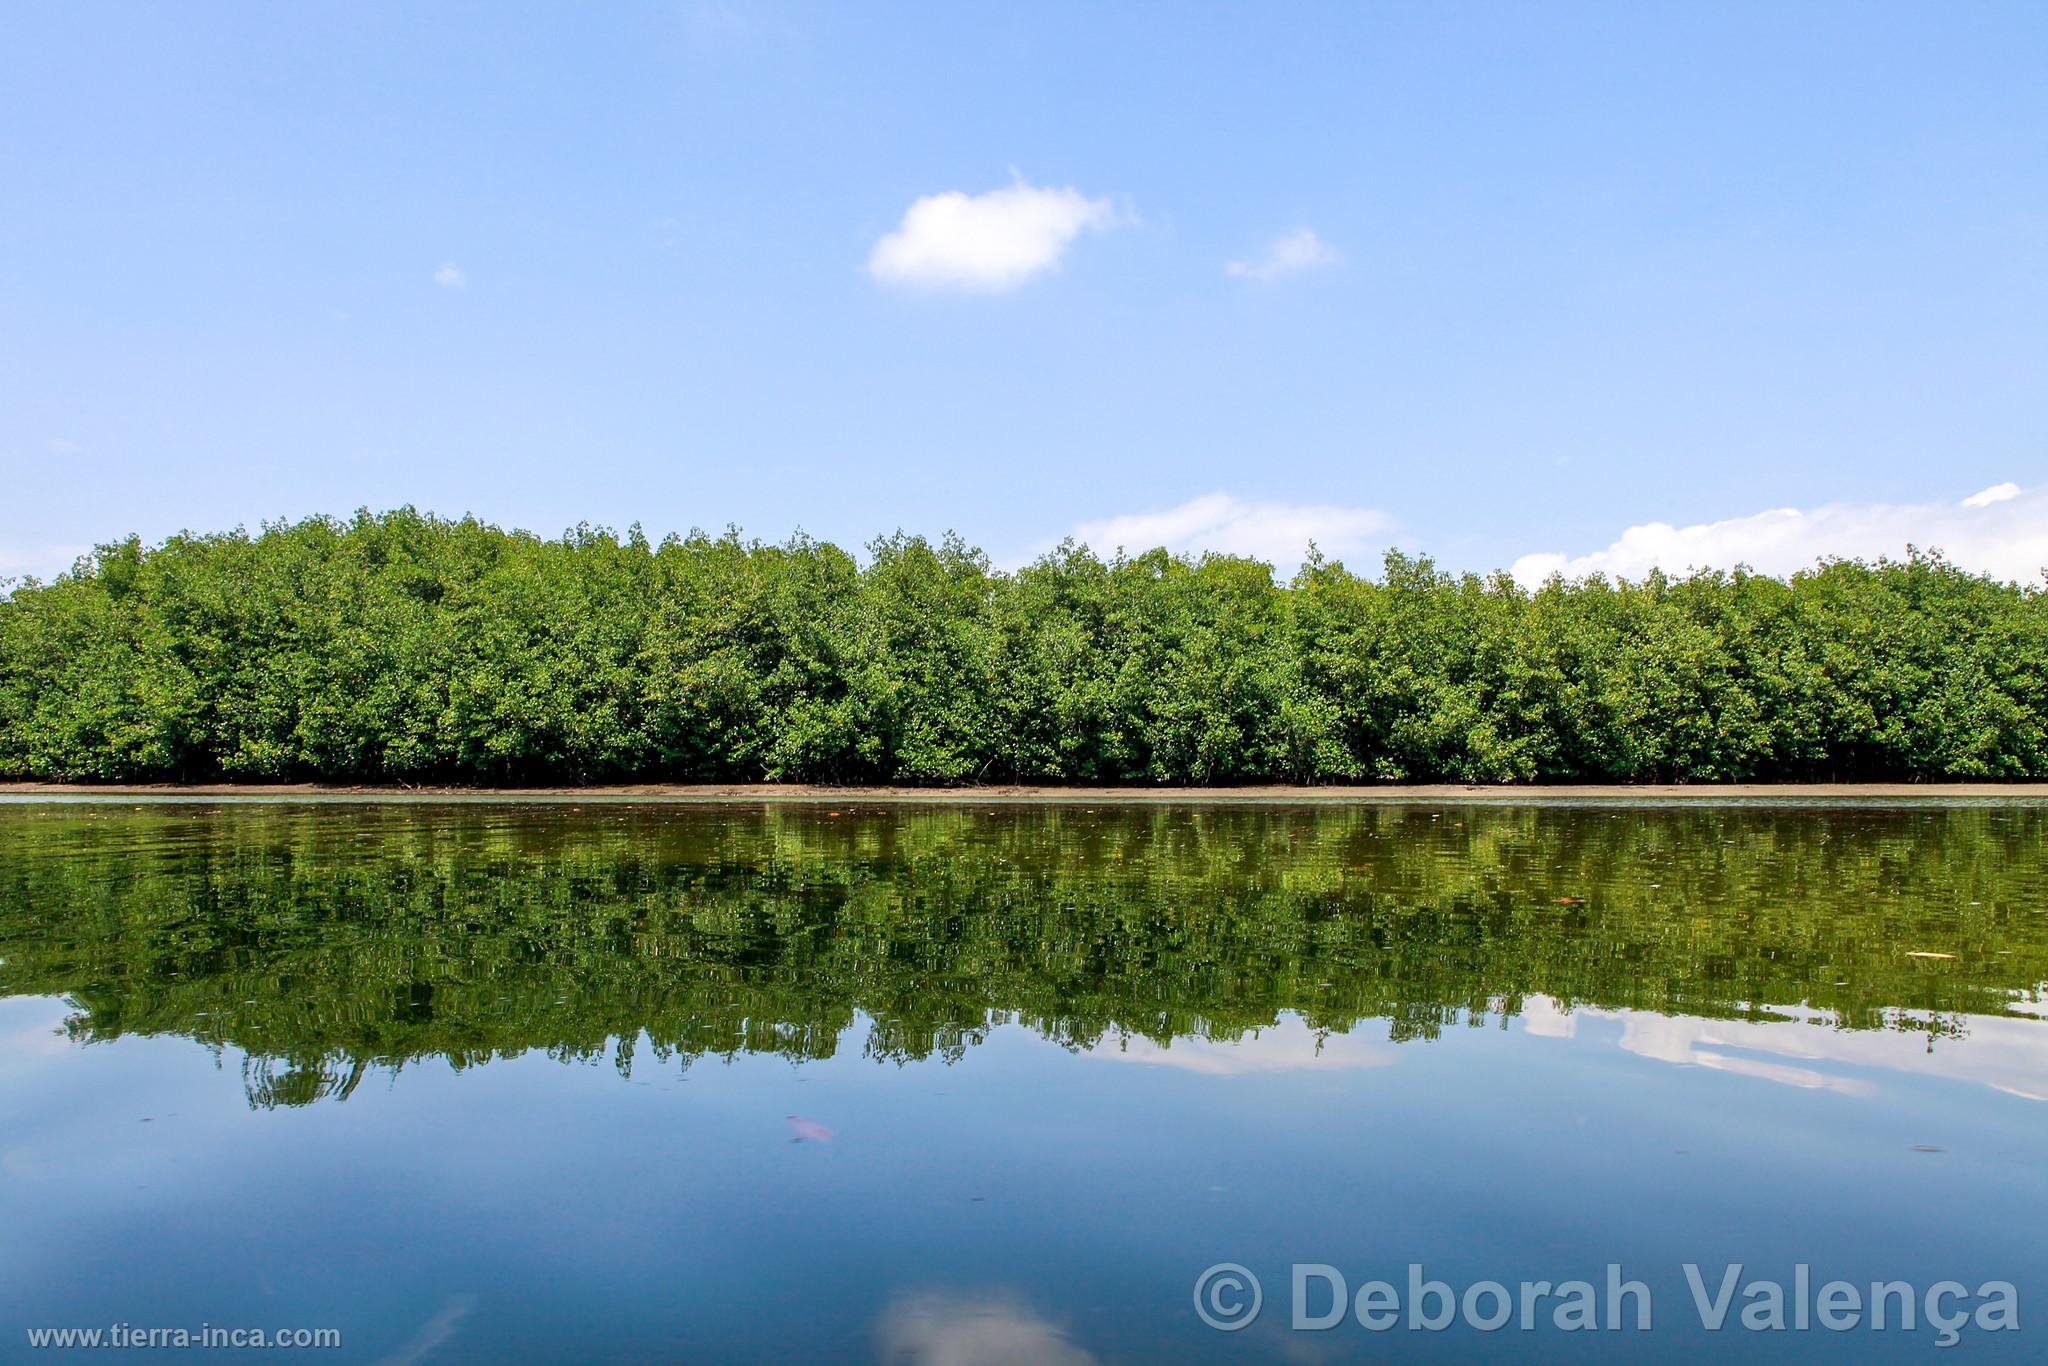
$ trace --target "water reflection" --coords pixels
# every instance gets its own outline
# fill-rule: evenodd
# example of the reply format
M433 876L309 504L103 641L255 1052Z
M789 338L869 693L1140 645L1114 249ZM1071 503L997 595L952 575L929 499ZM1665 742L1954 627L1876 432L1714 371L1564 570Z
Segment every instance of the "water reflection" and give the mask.
M375 1366L414 1366L432 1357L457 1334L463 1323L475 1307L477 1297L472 1294L463 1294L452 1297L437 1311L397 1350L379 1359Z
M1399 1057L1395 1049L1385 1042L1365 1037L1362 1031L1342 1035L1312 1028L1297 1017L1285 1016L1268 1028L1249 1030L1234 1040L1216 1040L1193 1035L1162 1043L1141 1036L1123 1035L1097 1043L1087 1052L1095 1058L1173 1068L1204 1075L1231 1076L1255 1073L1325 1070L1337 1071L1388 1066Z
M1822 1012L1789 1005L1765 1013L1778 1018L1720 1020L1608 1011L1593 1006L1571 1011L1540 995L1523 1001L1522 1028L1539 1037L1578 1038L1581 1020L1619 1020L1619 1048L1638 1056L1672 1064L1701 1066L1802 1088L1830 1090L1847 1095L1874 1095L1886 1072L1919 1074L1979 1085L2029 1100L2048 1100L2048 1032L2027 1017L1960 1016L1933 1029L1901 1012L1890 1029L1842 1030Z
M903 1366L1093 1366L1099 1358L1071 1342L1067 1330L1006 1294L930 1291L900 1297L889 1306L877 1324L876 1336L883 1362Z
M259 1108L348 1100L368 1077L438 1057L461 1069L528 1051L634 1071L754 1052L820 1060L849 1047L883 1063L959 1058L1010 1022L1098 1059L1211 1074L1384 1067L1408 1044L1515 1021L1533 1035L1571 1034L1584 1021L1621 1018L1620 1047L1642 1056L1854 1095L1887 1069L1963 1077L2036 1099L2048 1088L2033 1019L2048 972L2048 817L2040 809L1068 808L547 807L449 804L363 805L0 806L0 992L63 996L71 1041L178 1034L241 1057L246 1097Z

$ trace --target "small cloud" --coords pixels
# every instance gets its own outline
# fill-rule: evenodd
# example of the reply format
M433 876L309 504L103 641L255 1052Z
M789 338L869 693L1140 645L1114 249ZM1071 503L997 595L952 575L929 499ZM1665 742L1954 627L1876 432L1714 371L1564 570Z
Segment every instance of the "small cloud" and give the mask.
M1677 527L1659 522L1631 526L1606 548L1575 556L1555 551L1525 555L1515 561L1510 573L1532 587L1556 572L1572 579L1595 573L1637 579L1656 567L1675 574L1698 568L1730 569L1741 563L1765 573L1786 574L1810 567L1824 557L1863 558L1903 555L1909 545L1941 551L1957 567L2010 580L2033 581L2048 567L2048 489L2025 490L2004 482L1954 504L1829 504L1812 509L1780 508L1722 521Z
M1962 500L1960 506L1968 508L1982 508L2018 497L2021 491L2017 484L2010 482L2004 482L1985 489L1976 494Z
M1223 267L1228 275L1260 282L1267 282L1302 271L1332 265L1341 259L1339 253L1322 241L1311 228L1302 227L1273 241L1258 261L1231 261Z
M63 438L57 438L50 442L50 453L56 456L68 456L82 454L85 448L77 442Z
M454 263L443 263L433 274L434 283L444 288L457 289L466 288L468 281L465 271Z
M1370 548L1371 538L1391 526L1390 518L1371 508L1250 502L1225 493L1211 493L1163 511L1131 514L1083 523L1073 528L1073 538L1106 555L1121 548L1136 554L1160 546L1174 553L1197 554L1208 551L1255 557L1285 569L1300 563L1311 541L1334 558L1357 554Z
M1120 218L1108 198L1092 199L1072 188L1033 187L1019 177L1008 187L977 195L948 191L917 199L905 212L897 228L876 242L865 266L870 275L882 284L997 292L1015 288L1033 276L1053 268L1081 233L1116 227Z

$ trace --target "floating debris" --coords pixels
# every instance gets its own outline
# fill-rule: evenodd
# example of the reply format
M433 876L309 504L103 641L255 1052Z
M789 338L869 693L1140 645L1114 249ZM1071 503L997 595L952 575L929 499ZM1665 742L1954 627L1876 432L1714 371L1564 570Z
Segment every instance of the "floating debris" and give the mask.
M1952 960L1956 958L1955 954L1946 952L1924 951L1907 951L1906 956L1912 958L1939 960Z

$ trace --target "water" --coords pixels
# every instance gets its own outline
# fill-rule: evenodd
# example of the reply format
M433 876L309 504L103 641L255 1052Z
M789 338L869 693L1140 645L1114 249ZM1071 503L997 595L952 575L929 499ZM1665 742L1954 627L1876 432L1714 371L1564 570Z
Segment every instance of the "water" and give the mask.
M1959 1330L1971 1359L2040 1360L2034 1317L2048 1309L2048 1005L2048 809L2041 806L722 806L634 803L0 803L0 1359L62 1359L24 1346L29 1327L338 1327L344 1347L281 1358L346 1361L896 1361L965 1366L1004 1362L1928 1358L1933 1328L1778 1331L1703 1330L1681 1267L1696 1263L1710 1296L1734 1261L1742 1279L1911 1283L2014 1284L2021 1331ZM1533 1330L1289 1328L1294 1263L1405 1288L1410 1263L1459 1292L1480 1281L1594 1281L1613 1263L1649 1291L1651 1329L1563 1333L1543 1300ZM1226 1334L1196 1316L1195 1279L1216 1262L1240 1263L1264 1284L1259 1319Z

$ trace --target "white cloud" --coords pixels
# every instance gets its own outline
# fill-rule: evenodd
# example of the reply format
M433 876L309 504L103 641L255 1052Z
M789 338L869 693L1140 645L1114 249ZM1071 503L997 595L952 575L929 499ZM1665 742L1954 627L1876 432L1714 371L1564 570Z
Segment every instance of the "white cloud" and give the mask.
M1301 271L1334 264L1340 259L1339 253L1320 240L1312 228L1302 227L1273 241L1262 258L1256 261L1231 261L1223 267L1230 276L1266 282Z
M1514 562L1512 575L1524 584L1537 585L1555 571L1573 579L1595 572L1637 579L1654 567L1678 574L1693 568L1729 569L1740 562L1764 573L1785 574L1813 566L1821 557L1903 557L1908 545L1940 551L1958 567L2007 579L2036 581L2048 563L2048 487L2025 490L2004 482L1953 504L1830 504L1812 509L1780 508L1728 520L1678 527L1659 522L1632 526L1606 548L1577 556L1554 552L1526 554Z
M2021 491L2017 483L2006 482L1990 487L1961 501L1961 506L1968 508L1982 508L2017 497Z
M1072 188L1035 188L1019 178L1010 186L978 195L949 191L919 198L906 210L898 227L875 243L865 267L882 284L995 292L1016 288L1032 276L1052 268L1081 233L1115 227L1119 216L1108 199L1091 199Z
M1171 552L1193 554L1209 551L1256 557L1286 570L1299 564L1311 540L1332 559L1355 555L1369 548L1371 538L1392 525L1385 515L1373 509L1337 506L1249 502L1225 493L1211 493L1163 511L1125 515L1081 524L1073 529L1073 538L1106 556L1121 548L1136 554L1162 545Z
M468 282L465 271L453 262L442 264L434 273L432 278L436 284L444 288L455 289L465 288Z

